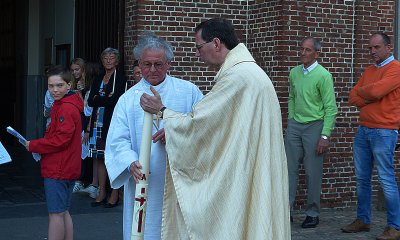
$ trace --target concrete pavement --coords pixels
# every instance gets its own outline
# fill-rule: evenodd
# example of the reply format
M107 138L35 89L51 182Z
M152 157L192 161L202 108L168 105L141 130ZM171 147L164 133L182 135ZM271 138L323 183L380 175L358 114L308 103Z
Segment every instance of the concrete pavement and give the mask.
M8 164L0 165L0 240L42 240L47 239L47 228L48 220L42 184L42 180L39 171L39 164L34 162L30 156L23 151L8 151L12 154L13 162ZM72 204L70 212L72 216L74 224L74 240L122 240L122 203L115 208L108 209L101 207L94 208L90 206L91 198L85 194L78 193L73 195ZM305 217L303 212L298 212L294 217L294 223L291 224L292 240L372 240L382 233L386 223L386 213L379 211L373 211L371 231L354 234L342 233L340 229L343 225L347 224L353 221L355 216L355 209L335 210L323 210L320 216L320 223L318 227L314 229L302 229L300 226Z
M6 189L10 200L14 198L15 202L5 201L4 195L0 195L0 239L9 240L42 240L47 239L47 227L48 221L46 207L42 194L38 193L39 189L35 190L21 187L22 188ZM93 200L86 195L78 193L73 195L71 213L74 224L74 235L76 240L118 240L122 239L122 204L113 209L106 209L102 207L91 208L90 203ZM292 232L292 240L356 240L373 240L382 232L386 224L386 212L374 211L373 216L373 224L370 232L366 232L354 234L347 234L340 231L341 226L349 223L354 219L355 211L350 209L345 210L323 210L320 216L320 223L318 227L314 229L302 229L300 226L305 217L303 213L297 213L294 217L294 223L291 224ZM22 197L28 201L25 203Z
M122 206L120 205L115 208L107 209L100 207L92 208L90 205L91 199L86 195L74 194L70 211L74 225L74 240L122 240ZM47 239L48 219L45 202L38 202L36 203L17 204L6 206L4 205L0 206L0 239L7 240L43 240Z
M40 175L40 171L39 164L34 161L29 153L19 145L15 147L5 146L11 157L13 162L0 165L0 240L43 240L47 239L48 217L43 188L43 181ZM90 204L93 200L87 194L81 193L73 194L70 212L74 223L74 240L122 240L122 204L120 203L117 207L108 209L101 207L103 206L93 208Z
M301 224L305 218L305 214L299 213L294 216L294 222L291 224L292 240L361 240L374 240L377 236L381 235L386 225L386 213L382 211L373 211L371 228L370 232L352 233L343 233L340 229L341 227L350 223L355 219L355 210L349 209L343 210L323 210L320 215L320 222L317 228L311 229L305 229L301 228Z
M5 168L0 168L0 239L5 240L47 240L48 218L47 211L42 184L42 179L38 176L33 176L21 175L19 171L12 170L2 171ZM122 240L122 203L116 207L106 209L101 206L93 208L90 204L93 200L87 194L81 193L73 194L70 212L74 223L74 240Z

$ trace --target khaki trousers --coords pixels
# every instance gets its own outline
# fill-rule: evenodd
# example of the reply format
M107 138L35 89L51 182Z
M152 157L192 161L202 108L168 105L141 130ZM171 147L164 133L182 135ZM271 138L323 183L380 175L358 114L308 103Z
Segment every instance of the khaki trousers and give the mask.
M320 138L323 125L323 121L316 121L304 124L289 118L285 136L285 147L288 164L289 186L289 199L292 212L293 210L293 205L295 200L298 182L299 164L303 162L305 171L307 190L307 198L306 215L308 216L315 217L319 215L320 209L320 201L324 154L318 155L316 151L317 145Z

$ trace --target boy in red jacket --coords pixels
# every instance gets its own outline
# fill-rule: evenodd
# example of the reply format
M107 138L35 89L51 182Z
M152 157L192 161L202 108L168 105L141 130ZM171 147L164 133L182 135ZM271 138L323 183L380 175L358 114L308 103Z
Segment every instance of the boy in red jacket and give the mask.
M70 206L71 198L75 180L79 179L81 170L81 149L82 143L81 134L82 130L80 113L82 112L84 107L82 99L75 93L70 91L72 75L68 69L61 66L54 66L47 71L48 83L48 88L55 101L51 110L51 122L47 129L44 137L36 140L27 141L26 149L31 152L41 153L41 173L44 180L44 186L49 216L48 240L73 240L73 226L72 219L68 210Z

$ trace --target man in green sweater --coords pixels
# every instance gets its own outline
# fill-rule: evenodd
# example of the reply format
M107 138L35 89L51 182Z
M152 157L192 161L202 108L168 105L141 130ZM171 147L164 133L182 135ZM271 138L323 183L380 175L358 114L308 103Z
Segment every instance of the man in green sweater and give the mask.
M302 64L293 68L290 72L289 78L290 86L288 104L288 120L285 138L285 148L288 162L289 184L289 199L292 212L296 194L298 180L299 164L302 160L304 164L308 192L306 212L307 217L302 224L302 228L313 228L317 226L319 221L321 185L322 179L324 154L326 153L329 147L331 132L334 126L337 110L332 76L325 68L318 64L317 59L320 53L321 45L317 39L310 37L303 39L301 44L300 55ZM291 215L291 221L293 221L292 214Z

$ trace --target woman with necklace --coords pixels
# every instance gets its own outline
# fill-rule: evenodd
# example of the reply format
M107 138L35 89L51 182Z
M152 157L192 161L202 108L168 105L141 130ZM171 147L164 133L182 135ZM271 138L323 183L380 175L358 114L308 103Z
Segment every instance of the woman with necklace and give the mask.
M107 201L107 195L106 188L108 177L104 161L104 152L106 139L113 111L116 104L120 96L124 93L126 81L126 79L123 73L116 70L120 59L120 55L118 50L113 48L106 48L101 55L101 61L105 71L104 75L102 75L94 81L89 96L88 103L93 109L91 124L90 136L92 136L90 142L90 156L97 159L98 163L99 194L94 202L91 203L92 207L100 206L104 204L104 207L109 208L117 206L119 201L118 190L116 189L112 189Z

